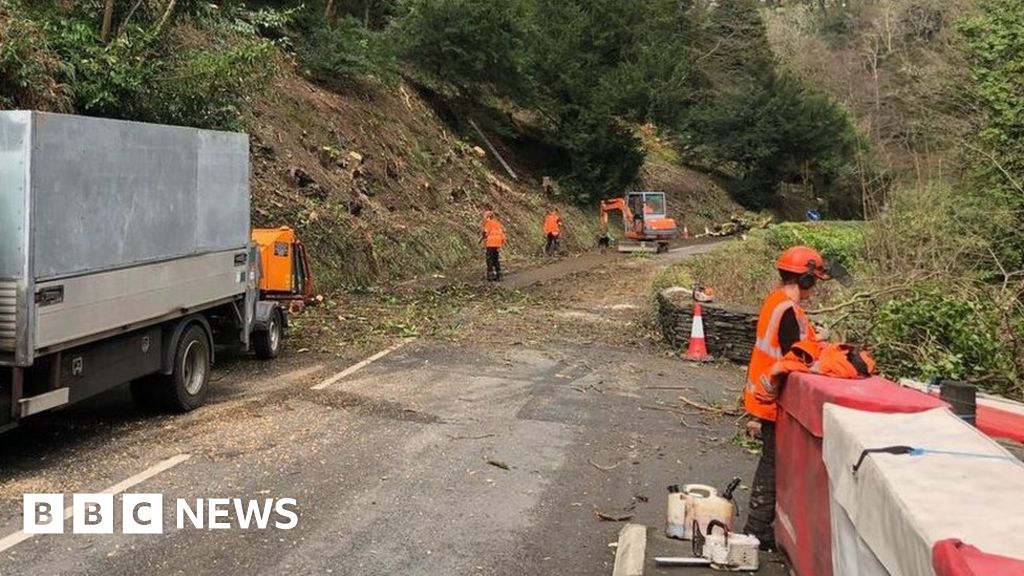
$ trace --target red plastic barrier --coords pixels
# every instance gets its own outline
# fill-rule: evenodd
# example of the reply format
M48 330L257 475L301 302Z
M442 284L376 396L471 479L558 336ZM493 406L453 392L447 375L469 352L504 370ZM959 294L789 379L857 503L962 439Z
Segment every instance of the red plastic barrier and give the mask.
M1024 572L1024 561L985 553L973 546L968 545L956 539L938 541L933 547L932 555L933 563L937 576L1021 576Z
M977 405L977 427L991 437L1013 440L1020 443L1024 443L1024 416L1014 413L987 406Z
M798 373L790 375L779 399L780 409L776 432L777 519L775 529L777 542L788 555L798 576L831 576L831 528L828 475L822 457L823 404L830 403L860 410L887 413L913 413L946 406L941 400L915 390L904 388L879 377L860 380L846 380Z

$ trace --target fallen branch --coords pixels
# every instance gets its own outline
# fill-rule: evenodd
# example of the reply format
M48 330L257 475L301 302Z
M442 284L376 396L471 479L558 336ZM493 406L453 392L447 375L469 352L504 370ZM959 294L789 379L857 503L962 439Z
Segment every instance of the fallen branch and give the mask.
M741 415L741 413L734 410L710 406L702 403L691 400L684 396L680 395L678 398L680 402L687 405L700 410L720 415L733 416L733 417Z
M686 411L676 408L665 406L643 405L639 408L643 409L665 411L686 416L692 416L699 415L700 413Z
M627 521L633 518L633 514L611 514L602 512L598 510L595 510L595 514L600 520L614 522L620 522Z
M688 429L700 430L710 432L713 430L710 427L702 425L693 425L689 424L685 419L679 418L680 422L682 426Z
M495 434L491 433L477 436L462 436L448 435L449 438L453 440L476 440L488 438L496 436Z
M596 463L591 459L588 459L588 463L599 470L607 472L613 470L622 464L625 461L620 461L613 465L609 466L603 466Z
M681 385L679 386L647 386L643 389L650 390L690 390L694 389L694 386Z
M902 284L878 290L855 293L850 299L835 305L808 311L808 315L818 315L838 311L856 305L873 301L881 297L910 289L912 285L923 279L921 278L914 278Z

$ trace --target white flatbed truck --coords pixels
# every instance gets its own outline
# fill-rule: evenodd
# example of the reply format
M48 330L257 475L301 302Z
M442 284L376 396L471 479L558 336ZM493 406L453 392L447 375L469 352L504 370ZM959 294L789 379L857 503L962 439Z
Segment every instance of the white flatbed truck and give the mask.
M222 346L253 347L263 356L277 356L288 312L279 300L262 299L259 287L260 259L250 233L249 146L247 135L77 116L4 110L0 114L0 432L16 426L22 418L72 403L131 381L133 396L143 404L181 410L197 408L206 396L215 350Z

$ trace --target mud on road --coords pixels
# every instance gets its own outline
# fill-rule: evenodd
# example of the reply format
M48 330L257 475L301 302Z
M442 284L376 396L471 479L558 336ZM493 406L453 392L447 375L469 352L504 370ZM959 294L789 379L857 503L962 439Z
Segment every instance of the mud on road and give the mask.
M737 366L694 366L682 362L649 332L650 282L661 268L688 255L676 252L656 258L616 257L562 273L538 269L536 279L513 288L470 284L443 292L441 298L413 290L405 296L352 296L316 320L296 323L304 332L278 362L228 359L216 371L209 406L185 415L153 415L137 411L123 388L71 409L33 419L0 442L0 539L21 529L21 493L99 491L179 454L189 458L133 487L129 492L164 493L166 533L159 535L40 535L6 548L0 540L0 574L610 574L615 552L609 546L623 524L601 520L598 515L632 518L650 527L648 555L688 555L689 545L661 537L667 485L698 481L721 486L737 475L749 481L756 456L734 442L734 419L701 412L676 412L680 393L707 404L729 406L736 403L743 372ZM299 525L292 529L210 531L174 527L173 499L296 498ZM353 372L347 369L410 334L382 329L390 323L419 322L417 338ZM342 332L356 316L375 328L346 344ZM761 574L784 574L780 565L769 563Z

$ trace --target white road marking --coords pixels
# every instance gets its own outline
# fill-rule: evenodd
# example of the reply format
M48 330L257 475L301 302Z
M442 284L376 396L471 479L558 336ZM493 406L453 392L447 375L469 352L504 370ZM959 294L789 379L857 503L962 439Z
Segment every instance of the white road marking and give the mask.
M100 491L99 493L119 494L189 459L192 455L186 454L181 454L165 460L129 478ZM0 553L36 536L36 534L28 534L20 530L1 539L0 540ZM64 508L64 518L66 522L71 519L72 507Z
M407 338L350 367L311 387L312 390L321 390L334 384L348 376L403 347L415 340L415 338Z

